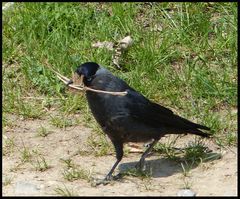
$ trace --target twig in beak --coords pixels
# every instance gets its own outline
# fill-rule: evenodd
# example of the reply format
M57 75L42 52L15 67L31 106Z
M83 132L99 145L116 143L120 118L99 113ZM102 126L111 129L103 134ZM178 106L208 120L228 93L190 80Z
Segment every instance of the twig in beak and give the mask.
M65 85L70 86L68 85L73 84L73 80L69 80L67 84Z
M84 85L83 80L84 76L82 74L80 77L80 85L83 86Z
M120 92L116 92L100 90L89 88L91 87L84 86L83 81L84 76L82 74L80 77L80 85L76 85L72 84L72 80L62 75L54 70L48 65L47 67L53 72L54 72L61 81L68 86L75 89L79 90L86 91L86 90L99 93L103 93L117 96L124 96L128 94L128 92L126 91Z
M116 92L106 91L93 89L85 86L85 88L84 86L85 90L87 90L99 93L103 93L117 96L124 96L128 94L128 92L126 91L120 92Z
M63 83L72 88L79 90L83 90L85 89L80 87L82 86L78 85L75 85L69 84L72 80L69 79L61 75L62 76L57 75L57 76Z

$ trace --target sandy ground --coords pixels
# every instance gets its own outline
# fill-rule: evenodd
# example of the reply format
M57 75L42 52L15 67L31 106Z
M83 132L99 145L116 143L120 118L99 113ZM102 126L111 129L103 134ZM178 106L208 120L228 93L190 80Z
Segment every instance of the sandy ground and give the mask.
M59 187L64 188L64 186L74 194L81 196L176 196L178 191L188 185L193 192L198 196L237 196L237 148L232 148L221 150L222 158L217 160L200 164L190 170L186 176L183 175L183 171L180 163L163 157L159 154L154 154L146 160L147 167L152 169L152 177L142 179L138 177L129 176L125 176L120 180L107 185L91 186L91 183L84 179L79 179L71 182L63 178L63 171L66 166L61 159L71 158L74 163L84 169L91 172L91 176L95 178L103 178L105 174L109 171L115 161L115 154L96 157L92 154L78 154L77 151L85 146L88 137L92 130L82 126L72 127L64 129L57 128L49 124L48 120L22 120L16 119L16 125L5 130L3 138L3 148L4 152L3 159L3 196L30 195L40 195L44 196L57 195L55 190ZM38 150L44 157L50 168L44 171L37 171L32 164L28 162L21 164L21 157L24 147L33 150ZM140 157L141 153L129 153L121 162L116 170L116 172L125 170L134 166ZM36 136L37 132L41 125L52 132L45 137ZM194 136L189 135L181 138L181 142L187 144L189 141L194 140ZM219 152L219 149L211 142L207 140L208 147L215 152ZM14 140L14 146L12 149L6 146L9 139ZM27 183L31 187L25 190L23 183Z

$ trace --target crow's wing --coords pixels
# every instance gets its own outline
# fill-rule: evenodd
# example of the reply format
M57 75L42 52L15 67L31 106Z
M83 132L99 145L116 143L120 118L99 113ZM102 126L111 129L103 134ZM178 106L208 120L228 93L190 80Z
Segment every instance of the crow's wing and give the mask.
M133 90L128 90L128 93L126 103L126 107L129 112L130 116L134 118L136 120L152 127L161 128L163 127L172 129L181 130L190 129L194 129L199 128L209 130L207 127L191 122L188 120L176 115L170 110L158 104L154 103L150 101L142 95L137 92Z

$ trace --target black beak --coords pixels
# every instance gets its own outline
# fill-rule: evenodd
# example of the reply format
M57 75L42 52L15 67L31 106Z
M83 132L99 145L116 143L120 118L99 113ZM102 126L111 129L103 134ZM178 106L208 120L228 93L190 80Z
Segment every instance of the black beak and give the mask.
M70 86L68 85L73 84L73 80L69 80L67 84L65 85Z

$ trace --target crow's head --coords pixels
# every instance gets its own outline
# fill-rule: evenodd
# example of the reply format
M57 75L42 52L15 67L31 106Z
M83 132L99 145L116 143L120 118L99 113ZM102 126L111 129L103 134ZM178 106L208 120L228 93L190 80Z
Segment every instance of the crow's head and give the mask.
M75 82L77 78L78 80L79 78L80 84L84 83L84 85L88 86L94 78L96 74L96 73L100 66L97 63L93 62L87 62L79 66L76 70L74 75L74 80L69 80L68 85L73 83L75 79Z
M80 76L82 75L87 78L89 78L95 75L98 69L99 69L99 65L97 63L93 62L87 62L79 66L75 72Z

